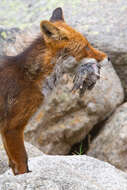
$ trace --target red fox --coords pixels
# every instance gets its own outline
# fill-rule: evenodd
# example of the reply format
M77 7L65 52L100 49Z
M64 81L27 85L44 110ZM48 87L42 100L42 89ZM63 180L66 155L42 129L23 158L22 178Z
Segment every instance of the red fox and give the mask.
M56 8L53 12L51 17L49 21L45 20L40 23L41 35L37 39L33 41L31 45L18 55L14 56L5 56L0 59L0 129L4 146L9 159L9 164L15 176L16 175L21 174L29 172L28 165L28 160L26 151L24 145L24 129L28 121L31 117L37 110L42 103L44 98L40 88L40 84L43 84L44 79L53 72L55 64L51 64L54 58L58 57L60 52L63 52L63 59L67 59L64 57L72 56L78 62L86 58L94 58L98 63L108 56L104 53L93 48L85 37L78 32L73 29L65 23L62 10L61 8Z

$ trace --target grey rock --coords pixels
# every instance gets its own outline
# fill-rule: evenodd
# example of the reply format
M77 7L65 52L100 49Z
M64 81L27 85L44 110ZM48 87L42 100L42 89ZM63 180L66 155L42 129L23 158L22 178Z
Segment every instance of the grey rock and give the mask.
M126 163L127 157L127 103L125 103L118 108L117 108L115 112L109 119L102 128L102 129L99 134L91 143L90 148L88 152L88 155L91 156L98 158L98 159L106 161L114 165L118 168L122 170L127 172L127 161Z
M12 172L10 170L5 172L4 174L0 175L0 189L3 190L30 190L36 190L34 189L43 190L98 190L127 190L127 174L104 162L100 161L96 159L85 156L48 156L44 155L39 157L29 159L29 165L32 172L30 173L17 176L13 176Z
M50 154L67 154L70 150L71 146L76 143L81 141L97 123L107 118L123 100L124 96L120 81L113 68L111 63L105 60L100 64L102 64L101 73L101 79L97 81L95 87L90 91L85 92L84 97L80 98L78 93L72 95L71 91L73 84L73 76L74 72L64 74L61 80L54 90L47 95L45 99L44 103L39 110L34 116L26 128L25 135L25 139L30 142L36 146L45 153Z
M4 55L7 53L4 51L4 47L8 46L9 44L10 46L15 43L16 39L16 35L20 33L20 29L16 28L6 29L8 28L2 27L0 25L0 56Z

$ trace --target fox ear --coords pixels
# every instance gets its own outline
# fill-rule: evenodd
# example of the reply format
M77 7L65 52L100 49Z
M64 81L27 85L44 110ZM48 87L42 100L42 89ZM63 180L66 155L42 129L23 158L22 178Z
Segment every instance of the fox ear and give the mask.
M60 8L57 8L54 10L50 19L51 22L62 21L64 21L63 13L62 8L58 7Z
M42 33L44 36L45 40L51 41L52 40L66 40L68 39L66 33L55 26L51 22L44 20L46 21L42 21L40 24L41 29Z

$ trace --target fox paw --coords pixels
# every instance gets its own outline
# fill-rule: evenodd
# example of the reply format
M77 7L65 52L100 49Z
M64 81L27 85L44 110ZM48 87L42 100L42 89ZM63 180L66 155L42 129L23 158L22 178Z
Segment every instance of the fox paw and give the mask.
M79 90L79 95L82 96L88 88L88 90L90 90L95 86L96 82L100 77L100 64L94 59L89 59L85 60L85 58L82 64L81 62L81 66L80 64L77 70L73 81L74 85L73 84L72 92L75 93L75 91Z

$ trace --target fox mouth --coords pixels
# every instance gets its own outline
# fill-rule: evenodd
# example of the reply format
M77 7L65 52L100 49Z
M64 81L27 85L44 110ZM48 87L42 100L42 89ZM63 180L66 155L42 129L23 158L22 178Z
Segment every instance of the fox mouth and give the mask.
M100 77L101 62L104 62L104 60L100 62L97 62L97 60L92 58L84 58L81 62L81 63L78 67L73 81L74 85L73 84L72 92L75 93L77 91L79 91L79 95L82 96L83 96L86 90L92 90L95 85L98 79L100 79L101 75Z
M57 61L56 68L55 66L54 71L50 77L47 77L43 86L43 93L46 95L58 84L63 73L68 73L67 71L72 72L70 71L74 72L75 71L73 82L72 93L79 92L79 95L82 96L86 91L87 90L91 91L89 90L93 89L96 83L100 78L104 79L104 77L100 75L101 68L104 64L105 62L107 65L107 59L106 57L103 61L99 62L96 59L92 58L85 58L80 61L81 62L76 61L76 60L73 56L69 56L64 60L60 57ZM76 67L78 68L74 69L72 69Z

